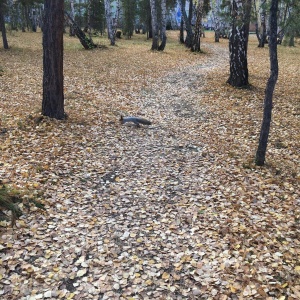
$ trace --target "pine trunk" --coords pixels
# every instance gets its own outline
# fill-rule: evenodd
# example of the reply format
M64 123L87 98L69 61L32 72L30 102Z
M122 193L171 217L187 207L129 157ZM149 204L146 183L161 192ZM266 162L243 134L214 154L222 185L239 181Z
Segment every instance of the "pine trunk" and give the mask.
M273 94L278 77L278 69L277 46L277 20L278 0L271 0L270 17L270 38L269 42L270 64L270 76L268 80L265 92L264 108L263 119L261 127L259 142L258 148L256 154L256 165L260 166L264 165L265 161L266 151L267 147L271 121L273 103L272 105Z
M44 16L43 37L43 91L42 114L49 117L59 119L65 119L64 106L63 81L63 42L64 20L64 6L63 1L57 0L45 0L44 8L45 18Z

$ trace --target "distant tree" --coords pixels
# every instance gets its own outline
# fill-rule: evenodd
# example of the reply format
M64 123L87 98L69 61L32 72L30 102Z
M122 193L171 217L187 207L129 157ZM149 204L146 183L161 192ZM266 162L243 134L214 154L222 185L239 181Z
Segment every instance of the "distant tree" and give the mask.
M186 37L184 42L185 42L186 47L191 48L193 39L192 18L192 15L191 4L190 4L189 9L189 16L187 15L185 7L186 3L186 0L180 0L181 13L183 22L186 32ZM192 3L192 0L189 2Z
M222 0L217 0L213 1L212 9L211 14L212 12L212 18L214 26L215 38L215 42L219 42L220 36L220 27L221 23L220 8L220 1Z
M137 15L139 20L142 25L143 23L143 33L147 33L147 39L150 38L152 38L152 29L151 12L150 1L148 0L140 0L138 4L137 11Z
M64 119L66 116L64 110L63 76L63 43L64 21L64 3L60 0L45 0L44 9L43 40L43 90L42 113L45 116L58 119Z
M104 2L100 0L91 0L90 11L90 24L91 28L95 30L95 31L99 31L101 35L103 35L105 27L105 13Z
M83 46L86 50L92 49L98 46L96 44L95 45L91 37L86 36L86 35L81 29L76 22L72 19L70 15L65 11L65 15L66 15L69 21L70 25L73 29L75 34L78 38Z
M166 0L160 0L160 12L159 9L159 1L157 0L150 0L151 13L152 27L152 45L151 50L157 50L162 51L165 49L167 37L166 34Z
M196 19L195 24L193 37L191 47L191 51L194 52L200 52L200 44L201 30L202 22L203 4L203 0L198 0L198 3L196 9Z
M266 31L266 23L267 13L266 15L267 0L259 0L259 7L257 10L256 6L257 2L255 0L254 2L254 6L256 14L257 21L256 24L256 34L258 41L259 42L258 47L264 47L264 44L265 46L267 36Z
M110 43L113 47L115 44L115 35L113 31L113 26L112 22L113 22L112 18L111 5L111 1L109 0L104 0L105 6L105 13L108 37L110 41Z
M75 15L74 4L74 0L70 0L70 16L74 21L75 19ZM73 26L71 25L73 24L70 24L70 28L69 35L71 36L75 36L75 31Z
M202 33L203 28L202 27L202 19L203 15L206 15L210 9L211 9L209 0L197 0L198 2L196 8L196 19L195 21L194 32L191 47L191 51L194 52L199 52L201 51L200 46L200 38Z
M299 0L284 0L287 1L287 16L286 21L284 25L284 28L285 36L283 45L292 46L290 47L295 46L295 37L300 36L300 4Z
M6 1L4 0L0 0L0 29L2 33L3 46L5 50L9 48L6 34L6 30L4 17L4 13Z
M241 87L249 85L248 78L248 68L247 57L248 43L249 29L251 10L251 0L231 0L231 31L229 39L230 66L230 74L229 78L227 82L234 87Z
M135 22L135 18L137 11L137 1L135 0L120 0L122 1L123 19L123 34L125 34L129 39L133 35Z
M261 127L259 142L258 148L256 154L256 165L260 166L264 165L269 134L271 121L273 103L272 105L273 94L278 77L278 69L277 46L277 28L278 30L277 22L278 0L271 0L270 15L270 36L269 43L270 65L270 76L268 80L265 92L264 106L263 119Z

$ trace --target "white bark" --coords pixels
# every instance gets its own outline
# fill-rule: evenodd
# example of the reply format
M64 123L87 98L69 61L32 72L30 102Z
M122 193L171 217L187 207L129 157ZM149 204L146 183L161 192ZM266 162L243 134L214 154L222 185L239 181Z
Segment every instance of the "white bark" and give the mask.
M112 20L113 22L112 17L111 6L111 2L110 0L106 0L104 1L105 7L105 14L106 18L107 26L108 37L110 41L110 43L113 47L115 44L115 37L113 29Z

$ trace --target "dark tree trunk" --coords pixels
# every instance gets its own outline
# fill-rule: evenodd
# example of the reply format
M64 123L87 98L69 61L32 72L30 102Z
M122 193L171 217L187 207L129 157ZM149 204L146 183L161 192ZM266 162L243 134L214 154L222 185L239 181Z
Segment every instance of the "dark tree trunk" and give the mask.
M182 44L184 44L184 22L182 16L181 18L180 27L180 31L179 42Z
M215 42L218 43L220 38L220 30L219 29L215 29Z
M68 18L70 22L70 25L74 31L75 34L80 41L83 47L88 50L96 47L98 46L94 44L93 40L85 35L85 34L78 25L71 17L66 11L65 14Z
M4 13L3 4L0 0L0 27L2 35L3 45L4 49L8 49L9 48L6 34L5 22L4 17Z
M193 0L189 0L189 6L188 17L188 21L191 25L192 24L193 12Z
M264 165L269 134L271 121L272 111L272 104L273 94L277 80L278 76L278 69L277 46L277 20L278 0L271 0L270 17L270 37L269 42L270 64L270 76L268 80L265 92L264 107L263 119L261 127L259 142L258 148L256 154L256 165L260 166Z
M149 4L149 8L148 21L148 34L147 39L151 39L153 38L152 25L151 10L150 6Z
M289 37L289 41L288 46L290 47L294 47L295 45L295 36L293 32Z
M248 46L248 40L250 19L251 5L251 0L245 0L241 6L242 0L232 0L232 31L229 38L230 65L230 76L227 82L234 87L241 87L249 85L248 78L247 50Z
M64 3L60 0L45 0L44 8L45 18L44 16L43 37L43 91L42 114L49 117L59 119L65 119L64 106L63 81L63 42L64 20Z

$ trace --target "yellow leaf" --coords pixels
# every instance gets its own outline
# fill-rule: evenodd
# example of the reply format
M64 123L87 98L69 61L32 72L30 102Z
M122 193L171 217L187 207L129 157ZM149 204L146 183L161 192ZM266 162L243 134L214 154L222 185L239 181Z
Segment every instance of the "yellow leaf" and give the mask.
M59 270L59 267L53 267L53 271L56 272L60 271Z
M294 269L294 271L299 272L300 274L300 266L296 266Z
M145 283L147 284L145 285L152 285L153 281L152 283L152 280L148 279L148 281L147 279Z
M166 280L169 279L170 275L169 273L165 272L162 274L162 279Z
M232 293L236 293L237 289L232 286L230 286L230 290Z
M288 283L285 283L280 286L283 288L284 288L288 286Z
M73 298L75 294L74 293L70 293L67 297L66 299L68 300Z
M141 276L140 273L135 273L135 277L137 278Z

